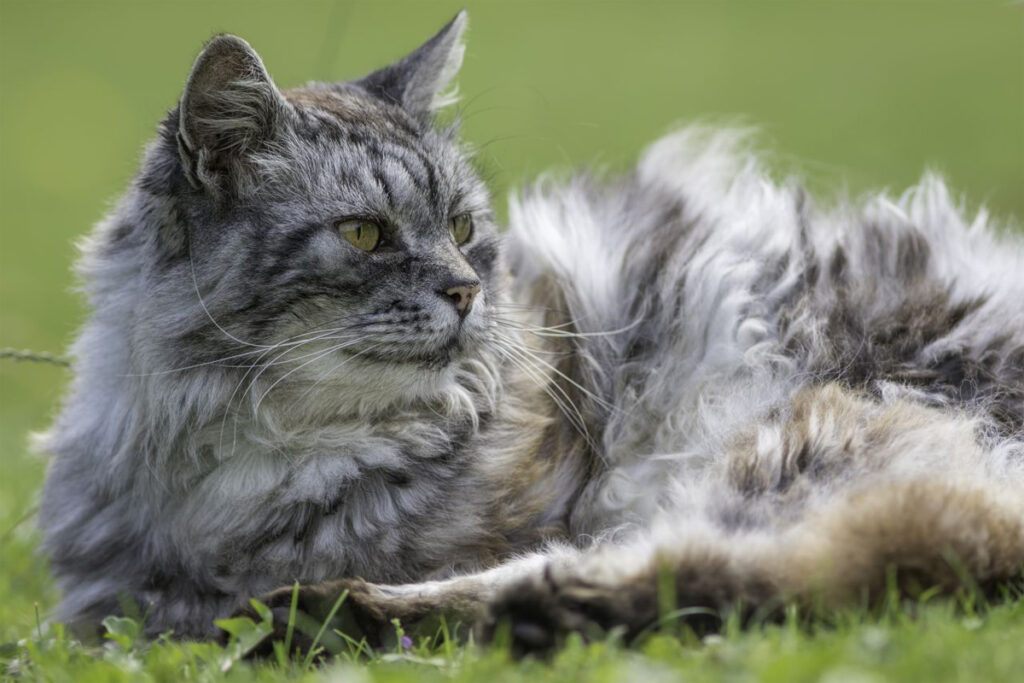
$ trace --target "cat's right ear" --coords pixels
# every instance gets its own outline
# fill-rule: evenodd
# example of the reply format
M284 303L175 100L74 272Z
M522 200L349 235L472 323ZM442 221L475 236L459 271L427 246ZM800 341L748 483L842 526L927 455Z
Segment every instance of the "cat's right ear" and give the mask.
M468 23L468 13L463 9L434 36L410 54L391 65L378 70L356 81L360 86L373 95L390 103L404 107L407 111L425 122L430 120L435 111L456 101L456 93L449 88L460 68L465 50L463 39Z
M230 35L218 35L209 41L196 60L179 104L178 149L186 175L193 186L217 193L245 173L246 159L273 137L288 109L288 104L271 79L257 53L243 39Z

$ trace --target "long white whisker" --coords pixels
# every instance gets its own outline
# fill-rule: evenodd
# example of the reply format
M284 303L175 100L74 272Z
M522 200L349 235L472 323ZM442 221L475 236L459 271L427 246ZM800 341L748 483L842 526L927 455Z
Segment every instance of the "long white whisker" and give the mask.
M494 316L493 319L516 327L522 330L557 330L561 328L567 327L575 324L575 321L571 321L548 327L542 326L530 326L525 324L520 321L511 318L507 318L498 316Z
M315 387L328 376L332 375L339 369L349 362L379 347L384 345L384 341L379 343L373 344L362 350L354 354L340 363L337 364L321 375L321 377L314 381L306 391L301 394L298 400L302 400L312 392Z
M312 363L332 353L357 343L362 340L360 338L330 347L327 350L317 354L313 358L290 370L273 382L263 394L259 397L252 412L257 413L261 404L266 397L272 390L289 376L294 373Z
M229 412L239 390L246 382L253 371L260 367L257 373L249 383L239 400L242 401L259 375L268 365L260 363L264 358L282 345L280 344L264 350L259 355L247 369L235 386L226 404ZM300 348L304 345L317 339L317 338L302 340L291 346L276 358L279 358L294 349ZM233 423L232 456L237 440L237 416L233 416ZM227 414L226 412L225 419L221 424L219 440L220 448L223 448L223 437Z
M584 387L554 366L541 358L537 357L530 351L524 347L515 348L520 353L531 357L533 361L541 364L563 379L578 390L585 396L607 409L614 412L616 409L614 406ZM514 341L495 331L495 336L510 344L514 344Z
M555 401L570 420L575 423L588 442L592 443L581 411L565 390L565 389L556 383L550 381L549 375L548 380L541 385L548 395ZM511 339L499 339L498 347L504 351L510 360L518 360L518 366L526 372L527 366L544 376L543 371L538 368L538 359L532 356L524 349L516 345ZM552 394L549 388L559 392L562 400ZM571 415L566 405L572 408ZM553 367L545 363L548 368L553 370Z
M189 253L189 260L193 284L198 301L204 312L209 319L218 330L226 336L236 342L245 346L250 346L264 348L266 345L251 343L238 338L233 335L223 328L213 317L202 298L198 285L195 270L193 257L190 248Z
M642 322L644 318L639 318L628 325L613 330L584 332L572 332L558 328L576 324L572 322L550 327L535 326L531 327L523 325L514 320L498 317L493 319L518 330L540 336L551 337L578 338L610 336L622 333L631 330Z
M342 339L349 340L362 338L362 335L334 335L330 331L319 336L304 341L298 345L287 349L262 365L259 370L250 382L249 386L250 390L263 373L271 367L282 364L296 362L302 360L320 352L314 351L308 354L286 360L280 360L285 356L301 347L317 341ZM244 392L242 398L246 398Z
M550 378L545 378L542 372L530 364L525 358L517 357L513 354L515 349L499 343L496 347L504 354L507 359L518 367L548 395L569 422L581 435L589 446L597 452L597 447L590 435L581 412L568 396L563 388L554 383L550 382Z
M264 347L185 366L147 373L130 373L122 376L129 377L144 377L165 375L212 365L220 365L224 367L232 367L236 368L251 367L251 365L224 365L225 361L257 355L261 355L278 348L289 346L299 346L307 342L301 338L312 334L323 333L329 334L342 331L348 328L341 327L328 330L319 328L301 333Z
M307 345L324 338L332 338L324 334L315 338L303 341L302 345L287 349L276 357L263 365L257 373L248 383L239 400L240 402L244 401L246 396L253 391L257 381L263 372L278 362L281 357L299 348L303 345ZM318 356L286 373L286 376L323 356L333 351L358 343L359 339L357 335L347 335L342 337L348 341L333 346L322 352L313 352L302 357L314 355ZM235 395L250 373L257 366L254 365L247 370L241 381L236 386L228 402L228 407L232 404ZM238 420L237 415L232 415L233 429L231 456L233 456L237 441L237 428ZM260 405L270 389L268 389L258 400L256 405L253 409L253 414L257 413ZM221 432L220 439L222 448L225 420L221 425ZM274 387L283 377L276 381L270 388Z
M226 403L226 407L224 420L222 420L218 439L218 448L223 450L224 431L228 415L232 414L233 431L231 455L233 456L237 439L237 417L231 413L231 407L239 390L245 383L250 374L259 364L263 357L271 353L276 347L263 350L251 365L247 368L245 372L236 384Z
M569 315L569 311L549 307L530 305L532 304L518 304L507 302L491 302L491 307L496 310L524 311L531 312L543 312L554 313L562 315Z
M262 351L252 364L248 368L234 388L226 404L228 409L225 413L225 418L221 425L219 440L219 447L223 449L223 439L226 420L231 407L239 390L246 382L250 375L257 368L261 368L251 380L240 398L240 401L244 399L262 372L272 365L283 356L308 344L347 328L347 326L331 328L326 330L319 329L293 336L289 340L313 334L318 335L310 339L302 339L296 342L288 341L289 348L267 363L261 364L262 359L275 350L287 344L282 342ZM231 452L233 456L237 435L237 416L233 416L233 440Z

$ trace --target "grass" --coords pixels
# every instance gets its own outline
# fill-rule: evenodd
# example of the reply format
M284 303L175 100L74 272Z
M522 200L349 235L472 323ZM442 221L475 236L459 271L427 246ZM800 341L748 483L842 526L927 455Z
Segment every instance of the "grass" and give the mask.
M776 168L802 173L817 194L909 185L929 166L940 169L975 206L983 202L999 217L1024 215L1024 7L999 0L868 2L725 0L718 2L350 2L0 0L0 346L61 353L85 313L69 272L74 241L88 231L128 181L157 120L173 104L198 46L215 31L235 31L255 44L279 84L357 76L413 47L465 3L472 19L462 83L464 135L478 148L500 212L506 191L542 171L593 163L622 168L649 141L682 120L739 116L762 129ZM0 652L10 672L47 680L324 677L382 680L523 680L692 678L698 680L1000 680L1024 670L1024 608L1019 601L974 610L946 602L876 614L853 612L828 624L795 622L746 631L730 630L710 641L661 634L630 650L612 641L587 645L572 641L551 663L511 663L502 648L465 647L443 640L310 672L300 662L254 666L238 661L222 672L228 652L211 645L145 644L131 637L130 625L103 649L77 645L46 619L57 598L30 519L46 464L26 449L28 432L46 427L68 379L66 369L0 357Z
M842 681L922 680L935 681L1016 681L1024 667L1024 603L1011 601L994 606L968 599L927 604L893 602L881 612L851 611L834 615L827 621L804 622L794 615L777 624L742 629L728 619L722 633L699 638L689 631L669 629L626 647L614 636L588 644L573 635L551 660L512 660L502 644L486 647L455 643L442 632L382 651L368 651L363 645L352 643L327 664L315 665L312 657L275 658L254 664L241 659L250 643L267 629L251 622L231 625L235 636L225 648L209 643L146 642L138 637L138 624L126 618L107 620L111 631L107 644L89 649L68 638L59 626L47 634L35 632L16 645L5 645L1 656L8 658L8 673L34 678L80 680L278 680L461 681L659 680Z

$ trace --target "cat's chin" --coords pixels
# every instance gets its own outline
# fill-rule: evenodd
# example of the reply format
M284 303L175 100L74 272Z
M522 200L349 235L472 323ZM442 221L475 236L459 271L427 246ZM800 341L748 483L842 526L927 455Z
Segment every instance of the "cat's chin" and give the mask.
M375 395L390 396L429 395L450 381L450 377L461 362L475 359L477 345L460 340L433 347L418 347L402 346L368 349L351 354L345 364L344 372L337 373L334 377L315 379L318 387L336 392L352 393L364 398Z
M460 344L450 344L437 349L417 350L399 350L394 353L383 353L372 356L371 360L381 364L405 366L406 370L410 371L421 370L427 372L437 372L441 371L465 355L465 351Z
M399 366L405 371L422 371L428 373L442 372L447 368L460 360L471 358L480 343L464 334L455 334L441 343L423 344L399 344L369 349L359 353L366 361L383 366Z
M422 401L434 401L440 396L447 394L457 386L460 365L459 356L445 361L441 359L410 359L400 362L390 359L366 359L359 369L346 375L342 384L333 387L329 396L320 395L321 407L329 413L368 412L388 411L397 406L405 406Z

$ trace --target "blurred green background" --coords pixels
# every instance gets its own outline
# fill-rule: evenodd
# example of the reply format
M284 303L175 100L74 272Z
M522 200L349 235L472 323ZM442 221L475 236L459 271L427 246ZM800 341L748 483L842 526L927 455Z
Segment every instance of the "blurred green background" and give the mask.
M0 0L0 346L61 352L84 315L70 272L75 242L99 219L132 175L142 146L165 111L174 104L196 53L211 33L239 33L259 50L278 85L355 77L398 57L432 34L464 4L470 11L470 33L461 82L464 136L478 145L500 208L506 191L545 169L597 163L620 167L657 135L688 119L735 120L760 127L774 165L803 174L818 193L875 187L904 188L928 166L942 170L973 207L983 203L1001 217L1024 215L1024 7L1006 2L759 1L677 2L212 2ZM15 524L33 506L44 464L26 452L27 432L45 427L68 376L60 367L0 361L0 643L34 624L33 600L49 607L53 596L43 565L31 552L35 542L30 523Z

